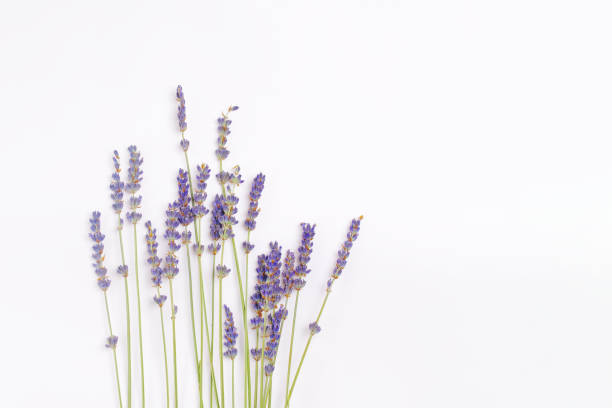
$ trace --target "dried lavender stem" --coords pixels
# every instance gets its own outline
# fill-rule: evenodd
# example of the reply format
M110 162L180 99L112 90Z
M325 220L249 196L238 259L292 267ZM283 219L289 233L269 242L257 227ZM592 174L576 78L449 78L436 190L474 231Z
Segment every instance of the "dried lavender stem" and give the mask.
M172 279L169 279L168 282L169 282L170 294L172 309L172 313L171 318L172 322L173 344L173 351L174 373L174 392L175 408L178 408L178 378L176 344L176 324L175 303L174 303Z
M194 347L195 360L196 364L196 368L198 379L198 390L202 389L199 385L201 382L199 366L199 360L197 342L195 324L195 317L193 305L193 299L192 276L191 259L190 255L189 244L184 245L186 252L188 268L189 289L190 299L190 312L192 327L192 332ZM200 401L202 405L202 399L200 394Z
M289 386L291 370L291 366L293 349L294 338L296 318L298 306L298 303L300 291L298 289L296 296L294 307L292 322L292 329L291 334L289 354L287 374L286 387L286 398L289 393Z
M245 349L247 353L247 358L245 358L245 377L247 385L246 391L249 396L251 393L250 374L250 359L248 358L249 342L247 319L247 311L245 299L246 299L246 295L243 289L238 257L235 240L235 237L231 237L232 244L237 276L239 284L240 295L243 321L245 345ZM225 186L221 184L223 196L226 197L226 191ZM222 160L219 160L220 173L223 171Z
M117 388L119 403L121 408L123 407L121 392L118 367L116 352L116 348L113 346L113 354L116 380ZM112 327L109 308L108 299L106 291L104 291L104 295L105 303L107 318L109 329L110 337L112 338L114 336Z
M162 335L162 339L164 356L165 378L166 389L166 393L167 407L170 408L170 401L169 380L168 367L167 350L165 330L164 320L163 309L164 308L160 307L160 319ZM162 296L161 295L160 291L158 286L157 291L158 297Z
M232 408L235 408L235 399L234 374L234 359L232 359Z
M124 281L126 304L127 337L127 389L127 404L128 408L131 408L131 387L132 383L131 378L131 331L130 310L130 306L128 284L128 278L126 274ZM122 221L120 215L118 215L119 223L118 231L120 243L121 255L123 265L126 265L125 258L124 246L122 234Z
M285 407L286 408L289 406L289 402L291 397L298 377L311 341L314 333L310 333L308 340L303 352L294 378L292 382L292 385L286 398ZM315 322L316 324L319 321L325 306L328 298L331 292L329 288L324 299L319 313Z
M144 371L144 357L143 352L142 331L141 308L139 285L138 262L138 255L137 232L137 228L134 222L133 227L134 240L135 270L137 297L138 312L139 334L140 364L141 368L141 381L142 403L142 407L145 408L145 394Z
M218 318L219 316L219 356L220 378L221 400L221 404L222 408L225 408L224 389L224 375L223 352L223 345L222 338L223 340L222 319L222 277L219 277L219 298L218 302L219 312ZM225 244L225 240L223 240L222 245L220 261L220 265L223 265L224 250Z
M200 279L200 285L201 283L200 292L202 293L201 304L203 309L202 313L204 320L202 327L206 327L206 332L207 346L209 358L209 362L211 369L211 378L210 401L210 405L212 408L212 393L214 389L217 405L219 408L219 401L217 388L216 381L214 373L213 364L213 357L211 345L211 338L209 332L208 324L208 320L204 295L203 284L201 277ZM202 358L200 366L200 370L202 371L203 363L203 348L201 354ZM201 273L201 259L202 258L198 257L199 268ZM203 337L201 337L201 347L203 347ZM213 258L213 270L214 268L214 256Z
M257 408L258 385L258 376L259 360L256 360L255 369L254 393L253 404L254 404L254 408ZM259 347L259 337L260 339L259 332L259 328L257 329L256 338L256 351Z

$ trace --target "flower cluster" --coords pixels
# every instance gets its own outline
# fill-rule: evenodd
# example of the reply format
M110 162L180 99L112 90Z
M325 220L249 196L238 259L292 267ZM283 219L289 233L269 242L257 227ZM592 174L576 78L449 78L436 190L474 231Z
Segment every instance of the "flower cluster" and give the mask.
M179 220L180 224L184 226L188 226L193 220L193 215L190 203L189 191L190 189L187 171L180 169L177 177L178 191L178 197L177 204L179 211Z
M93 263L94 271L97 277L97 282L98 286L102 291L106 291L109 287L111 282L107 275L107 270L103 263L105 258L104 253L104 246L103 242L106 236L100 232L100 212L94 211L90 220L90 229L89 238L93 241L92 252L93 250L92 257L96 263Z
M112 179L110 186L111 192L111 198L113 201L112 207L116 214L121 214L123 207L123 190L125 186L120 177L120 160L119 153L115 150L113 153L113 163L115 171L113 173L111 177Z
M283 270L281 276L281 286L283 293L286 298L289 298L294 288L295 276L295 255L293 251L287 249L283 263Z
M302 239L301 244L298 249L298 253L297 264L295 268L293 283L293 288L298 291L302 289L305 285L305 276L310 273L308 265L312 251L312 243L315 233L315 224L301 223L302 231Z
M226 317L224 324L224 346L226 347L226 351L224 353L225 356L233 360L236 356L238 351L236 347L236 341L238 334L234 321L233 314L228 306L224 305L224 309Z
M249 194L249 206L246 219L244 222L245 226L248 231L254 230L256 226L256 222L255 220L258 215L260 211L258 205L259 200L261 196L264 186L265 181L265 177L261 172L254 178L251 190Z
M187 128L186 119L186 115L185 100L183 90L181 85L177 85L176 98L179 103L177 115L178 120L179 124L179 129L181 133L185 132ZM181 145L184 151L187 151L189 144L188 140L183 139L183 141L181 141ZM183 142L186 142L185 146Z
M347 238L338 252L338 257L336 263L336 265L328 282L327 285L328 290L331 290L334 281L339 278L343 270L346 265L349 254L354 242L358 238L360 227L361 220L364 218L361 216L352 220L347 234Z
M229 106L227 113L223 113L217 120L218 124L217 129L218 136L217 141L218 147L215 152L217 157L220 161L224 160L229 156L229 151L226 147L227 142L227 138L231 132L230 127L232 121L228 118L228 114L233 111L238 110L238 106Z
M181 244L177 242L181 237L180 233L176 230L179 224L179 209L177 203L170 203L166 212L166 230L163 237L168 240L168 252L165 258L164 274L168 279L172 279L179 273L178 264L178 259L175 253L180 249Z
M145 224L147 231L145 236L146 240L148 256L147 261L151 268L151 270L153 286L157 287L161 287L163 271L160 266L162 261L162 259L158 257L158 245L156 233L156 229L152 227L151 221L147 221Z
M142 196L136 196L135 194L140 190L143 172L140 167L144 163L136 146L132 145L128 149L130 155L128 173L128 180L124 190L131 194L129 201L129 207L131 211L126 214L127 221L136 225L143 215L136 211L141 206Z
M274 370L274 364L279 345L281 330L281 322L287 318L287 310L284 306L280 306L276 311L268 315L267 323L264 328L264 337L268 339L263 350L264 357L267 363L264 368L266 376L271 375Z
M192 211L193 216L197 218L201 218L206 215L209 211L204 206L204 202L207 197L206 189L207 185L207 181L210 176L210 168L205 164L201 164L196 167L197 171L195 187L194 192L194 205Z

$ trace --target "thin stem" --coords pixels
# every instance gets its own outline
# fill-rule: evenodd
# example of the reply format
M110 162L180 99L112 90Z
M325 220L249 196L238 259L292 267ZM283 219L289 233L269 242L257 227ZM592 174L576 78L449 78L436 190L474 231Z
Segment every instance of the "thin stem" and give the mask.
M235 395L234 378L234 359L232 359L232 408L235 408Z
M300 291L297 291L296 296L293 313L292 323L292 327L290 345L288 363L287 375L286 386L286 391L285 396L287 397L289 393L289 386L291 371L291 367L293 348L295 328L299 297Z
M202 312L204 319L204 323L203 327L205 327L206 331L207 347L211 372L211 391L210 389L211 397L210 405L212 408L212 393L214 388L217 405L219 408L219 401L217 388L213 365L213 357L211 345L211 337L210 337L206 307L203 284L202 279L200 282L200 291L202 295L201 300L201 304L203 309ZM203 364L203 350L201 354L202 359L200 365L200 370L202 370ZM201 274L201 257L198 257L199 268ZM213 259L213 267L214 265L214 257ZM203 336L201 340L203 343Z
M127 407L131 408L132 397L131 396L132 385L131 368L131 330L130 307L128 284L128 278L126 274L124 281L126 306L127 338ZM123 265L126 265L125 258L125 254L122 233L123 224L120 215L118 215L118 220L119 224L118 229L118 233L120 241L121 256Z
M222 279L220 276L219 281L219 306L218 304L219 310L219 332L218 336L219 340L219 361L220 371L221 405L223 408L225 407L224 392L224 367L223 360L222 337L223 339L222 332Z
M255 371L254 392L254 396L253 400L254 408L257 408L258 384L258 376L259 360L256 360L255 365ZM259 327L256 332L256 351L259 347Z
M167 407L169 408L170 404L170 397L169 382L168 367L167 350L165 330L163 311L163 307L160 306L160 317L162 336L164 359L165 376L166 392ZM157 290L158 298L160 295L160 290L158 286Z
M198 379L198 390L201 390L200 383L201 385L201 380L199 366L199 360L197 342L195 324L195 317L193 305L192 273L190 252L188 244L184 245L186 252L188 268L189 289L190 301L190 312L192 327L192 334L193 338L195 359L196 367L196 371ZM200 394L200 402L202 403L201 392Z
M250 408L251 406L250 368L250 362L248 365L245 361L245 391L244 395L245 401L245 408L248 406ZM244 303L245 305L248 304L248 292L249 288L248 284L249 268L248 269L249 261L249 252L247 252L245 256L245 270ZM245 360L250 361L249 357L248 338L249 334L248 327L246 326L244 327L245 339ZM250 243L250 239L251 231L249 230L247 234L247 243Z
M116 352L116 348L113 346L113 354L116 380L117 388L119 403L121 408L123 407L121 392L118 367ZM106 310L108 324L110 336L113 337L114 335L113 333L111 321L108 300L107 293L108 292L104 291L104 295Z
M145 393L144 370L144 358L143 351L142 330L141 307L139 285L138 262L138 254L137 233L137 229L136 224L133 224L134 244L134 256L136 284L137 294L138 315L139 331L139 341L140 355L141 377L142 406L144 408L145 406Z
M178 408L178 376L177 363L176 340L176 324L175 305L174 301L172 279L169 279L169 283L172 313L171 316L172 323L173 343L173 351L174 373L174 390L175 408Z
M299 365L292 383L292 385L286 398L285 407L286 408L289 406L289 402L291 397L298 377L305 358L307 352L313 336L313 333L311 332L304 350L301 357ZM329 288L324 299L315 323L319 321L331 291L330 292Z
M211 300L211 326L210 349L210 353L212 358L214 351L215 321L215 275L216 255L213 255L212 271ZM211 384L212 386L214 371L211 358ZM211 386L210 397L210 404L212 407L212 388ZM218 393L217 395L217 405L219 405Z

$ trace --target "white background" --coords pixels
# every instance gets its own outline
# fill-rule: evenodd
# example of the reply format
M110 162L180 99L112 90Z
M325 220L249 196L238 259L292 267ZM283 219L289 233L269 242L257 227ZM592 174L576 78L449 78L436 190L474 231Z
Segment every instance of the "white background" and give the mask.
M292 407L610 407L612 401L612 122L611 9L607 1L230 1L159 2L5 1L0 10L1 178L0 406L115 407L116 399L110 352L103 347L106 331L102 296L95 285L86 233L91 209L103 210L103 228L107 235L107 262L114 282L109 294L120 343L124 340L121 286L113 270L119 262L108 189L112 150L138 144L144 157L143 213L160 227L164 205L175 196L174 176L183 159L178 144L174 90L179 82L185 87L192 162L214 162L215 117L230 104L239 104L230 141L230 163L239 163L248 181L260 170L267 174L255 239L259 251L272 239L288 248L297 246L301 221L317 222L313 270L303 294L296 348L300 351L306 338L305 324L312 320L324 294L323 288L351 218L364 213L362 233L329 302L297 386ZM158 320L143 262L142 280L148 407L162 407L163 394ZM196 406L185 269L178 277L180 384L182 406ZM226 297L238 312L233 275L226 286ZM285 368L278 370L274 406L279 406ZM125 386L125 348L120 349L121 376ZM279 367L285 367L286 337L281 347ZM244 215L248 184L244 184L240 216ZM132 238L128 238L129 262L132 269Z

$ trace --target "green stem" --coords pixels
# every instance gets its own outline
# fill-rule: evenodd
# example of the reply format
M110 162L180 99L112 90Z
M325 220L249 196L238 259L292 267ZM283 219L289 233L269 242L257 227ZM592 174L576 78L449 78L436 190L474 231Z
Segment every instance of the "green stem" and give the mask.
M113 354L116 380L117 388L119 403L121 408L123 407L121 392L118 367L116 352L116 348L113 346ZM113 337L114 335L113 333L111 321L108 300L107 293L108 292L104 291L104 295L108 324L110 336Z
M163 311L163 307L160 306L160 317L162 336L164 359L165 376L166 392L167 407L170 408L170 399L169 380L168 367L167 350L165 330ZM160 290L158 286L157 290L158 298L160 295Z
M196 367L196 372L198 379L198 390L201 390L201 380L199 366L199 360L197 342L195 323L195 317L193 305L194 301L193 300L192 275L191 260L189 246L188 244L184 245L186 251L188 270L189 287L190 303L190 312L192 327L192 334L193 338L195 359ZM200 402L202 405L202 396L200 392Z
M138 319L139 327L139 341L140 355L141 377L142 406L144 408L145 406L145 393L144 370L144 359L143 350L142 331L141 308L139 285L138 262L138 254L137 233L137 229L136 224L133 224L134 243L135 267L136 286L137 292Z
M211 339L209 331L207 312L206 310L205 295L202 279L200 279L200 285L202 313L204 319L204 323L202 327L205 327L206 331L207 347L211 372L211 388L210 405L212 408L212 393L214 388L217 405L219 408L219 401L217 388L216 381L214 373L213 360L213 354L211 344ZM199 268L200 270L200 276L202 272L201 263L201 257L198 257ZM201 355L202 359L200 363L200 369L202 372L203 362L203 350L200 355ZM201 337L201 347L203 343L203 337ZM213 268L214 266L214 257L213 259Z
M300 291L297 291L296 296L294 307L292 322L292 327L290 345L288 363L287 376L286 387L286 391L285 396L287 397L289 393L289 386L291 370L291 366L293 349L294 337L296 320L298 305Z
M234 359L232 359L232 408L235 408L235 395L234 378Z
M286 398L285 408L289 407L289 402L291 397L298 377L305 358L307 352L313 336L313 333L311 332L304 350L301 357L299 365L292 383L292 385ZM329 288L324 299L315 323L318 323L322 314L328 298L331 292Z
M218 336L219 340L219 354L220 378L221 400L221 405L223 408L225 407L224 392L224 367L223 360L222 337L223 339L222 332L222 279L220 276L219 281L219 306L218 304L219 312L219 332Z
M128 278L126 274L124 281L126 306L127 338L127 407L131 408L132 397L131 396L132 385L131 368L131 330L130 307L128 284ZM126 265L125 258L125 254L122 233L123 224L120 215L118 215L119 226L118 227L118 231L120 242L121 256L123 265Z
M172 279L169 279L170 296L171 304L171 317L172 323L173 345L173 351L174 373L174 390L175 408L178 408L178 376L177 363L176 340L176 324L175 305L174 301Z
M215 275L216 255L213 255L212 273L211 298L211 328L210 347L210 351L211 357L214 353L214 348L215 340L214 342L215 334ZM211 385L212 385L213 378L214 372L213 366L211 363ZM212 407L212 388L211 386L210 396L210 404ZM217 405L219 405L218 393L217 395ZM213 361L211 358L211 362ZM215 245L215 243L212 244Z
M259 360L256 360L255 367L255 371L254 392L254 396L253 400L254 408L257 408L258 384L258 376ZM259 347L259 329L257 329L256 340L256 349L260 348Z

